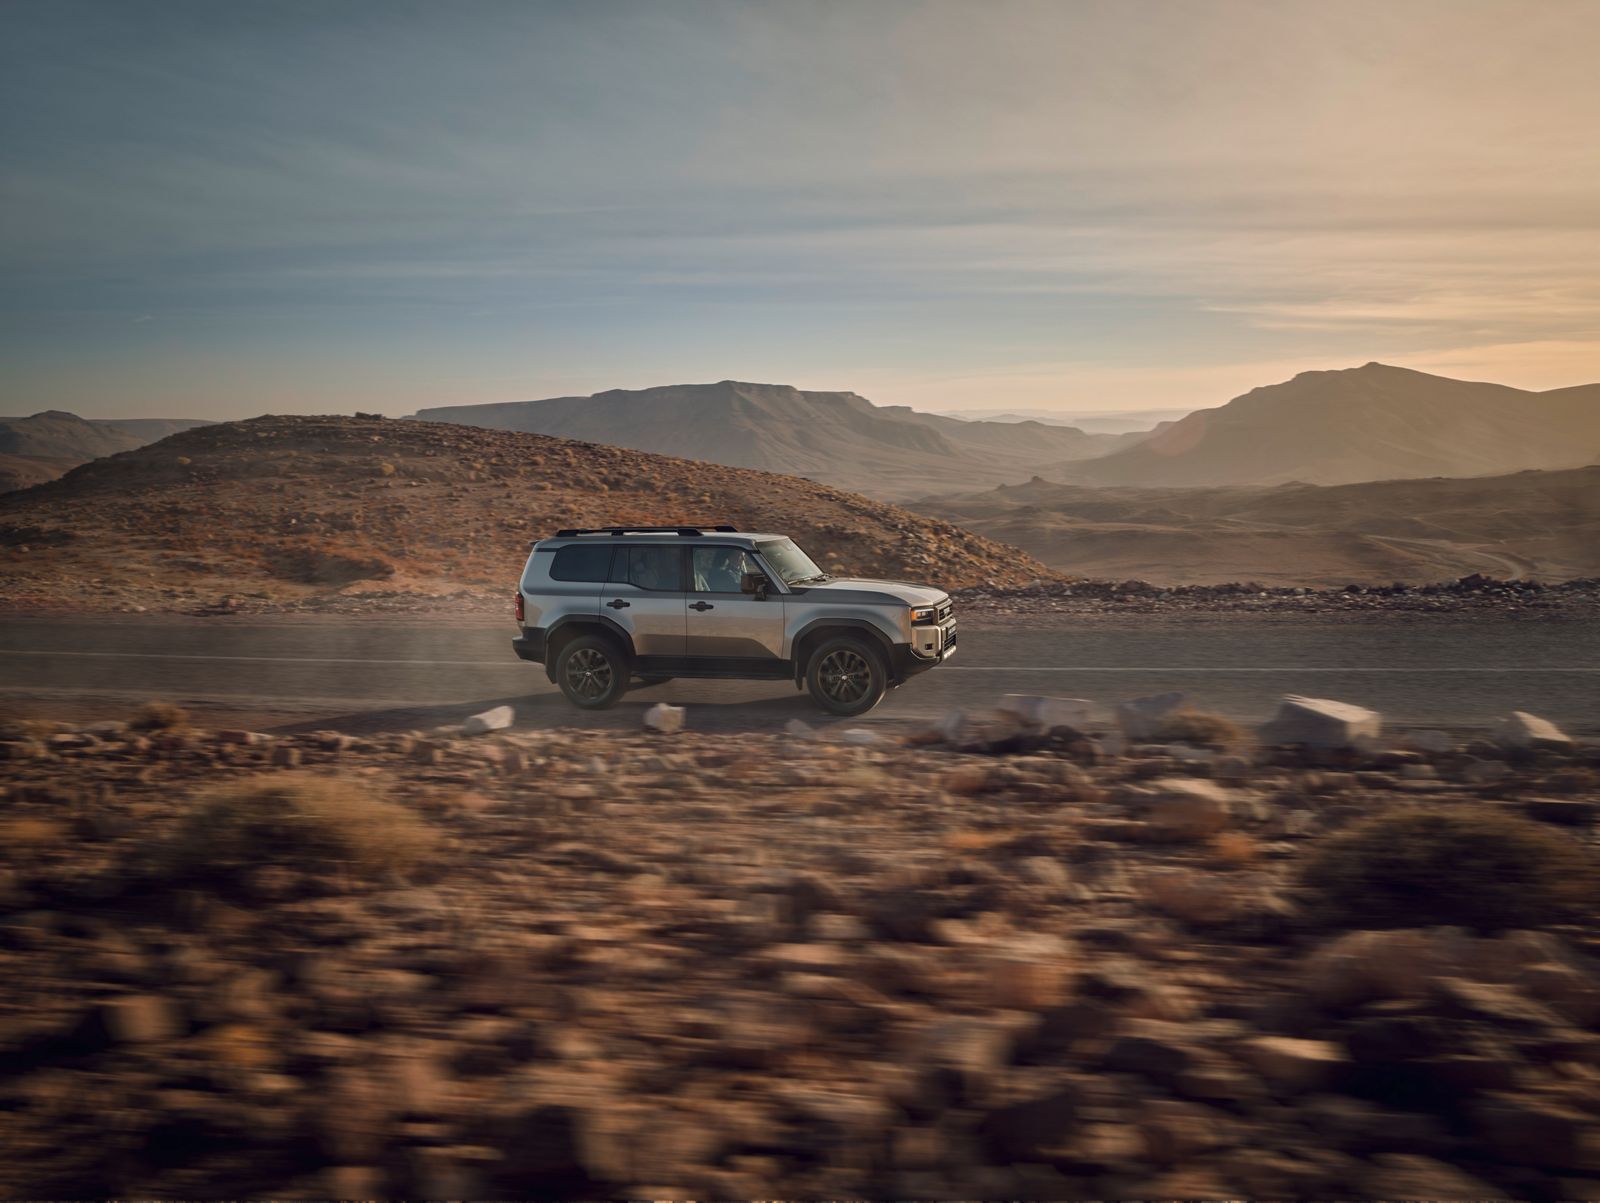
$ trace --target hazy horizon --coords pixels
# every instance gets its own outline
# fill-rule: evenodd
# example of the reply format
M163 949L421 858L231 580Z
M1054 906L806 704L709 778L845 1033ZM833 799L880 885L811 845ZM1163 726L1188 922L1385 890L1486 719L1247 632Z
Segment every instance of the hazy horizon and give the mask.
M1539 390L1600 380L1600 160L1592 151L1600 98L1592 63L1600 5L1525 5L1494 0L1316 3L812 2L371 3L13 0L1 9L0 412L219 418L368 408L388 413L730 378L839 390L927 410L1204 408L1302 371L1383 363Z

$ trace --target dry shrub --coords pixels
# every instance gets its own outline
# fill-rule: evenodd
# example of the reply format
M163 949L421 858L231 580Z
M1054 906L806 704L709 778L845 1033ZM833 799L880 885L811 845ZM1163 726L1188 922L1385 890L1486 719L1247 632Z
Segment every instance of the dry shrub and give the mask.
M1208 844L1212 860L1223 866L1241 868L1253 864L1260 858L1261 850L1257 841L1249 835L1241 832L1225 832L1215 835Z
M1419 809L1387 814L1329 838L1308 863L1301 877L1322 917L1332 924L1365 928L1422 927L1436 925L1464 926L1483 931L1544 926L1577 916L1595 901L1598 864L1592 853L1544 826L1500 811L1474 808L1455 810Z
M141 731L164 731L181 730L188 726L190 719L189 712L174 704L160 701L152 701L146 703L129 725L131 729Z
M66 826L45 818L29 816L20 816L0 821L0 856L24 856L44 849L61 847L68 842L68 830Z
M383 556L357 549L347 548L324 540L309 538L282 539L261 549L261 560L270 574L282 580L311 585L342 585L362 580L383 579L393 576L396 570L394 562Z
M1235 723L1219 715L1197 710L1188 709L1176 711L1165 717L1155 732L1156 742L1177 743L1228 751L1245 746L1249 742L1245 731Z
M1006 844L1016 838L1019 833L1013 828L997 828L995 829L966 829L948 834L943 840L944 849L953 852L980 852Z
M438 835L410 811L372 794L366 784L343 778L305 773L266 773L239 780L202 794L166 850L165 869L171 876L232 878L243 868L277 864L304 872L346 872L369 880L406 875L431 858L437 850Z

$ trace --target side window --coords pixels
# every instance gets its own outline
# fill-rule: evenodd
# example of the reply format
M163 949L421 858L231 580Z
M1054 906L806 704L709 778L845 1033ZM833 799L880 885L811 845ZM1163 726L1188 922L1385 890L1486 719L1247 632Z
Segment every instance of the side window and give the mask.
M681 547L637 546L627 549L629 559L628 582L640 588L666 592L683 592Z
M761 571L755 561L745 552L736 548L711 546L694 548L692 554L693 590L697 592L728 593L741 593L742 574Z
M550 570L551 580L581 582L604 582L607 578L611 559L612 547L603 545L570 545L557 550Z

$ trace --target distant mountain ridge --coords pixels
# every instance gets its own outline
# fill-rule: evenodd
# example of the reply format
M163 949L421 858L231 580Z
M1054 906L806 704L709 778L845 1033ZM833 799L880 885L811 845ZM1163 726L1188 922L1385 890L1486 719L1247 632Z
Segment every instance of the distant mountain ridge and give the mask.
M1218 408L1196 411L1134 445L1089 462L1064 462L1042 476L1074 484L1143 487L1201 487L1299 482L1328 485L1432 476L1461 477L1580 467L1600 460L1600 383L1535 393L1492 383L1462 381L1371 362L1357 369L1303 372L1286 382L1255 389Z
M82 463L143 446L180 431L212 423L196 419L85 419L66 411L44 411L25 417L0 417L0 492L31 486L57 477Z
M1058 571L1098 578L1140 578L1163 584L1211 584L1235 580L1295 585L1422 583L1474 573L1553 580L1600 575L1600 465L1560 471L1528 471L1492 477L1389 480L1330 486L1303 485L1166 488L1090 487L1039 480L980 493L925 500L914 507L1024 550Z
M1091 435L1077 429L1034 422L970 422L895 406L878 406L855 393L804 391L791 386L726 380L712 384L666 386L639 390L611 390L584 397L559 397L537 401L428 408L417 412L417 419L543 434L808 477L878 497L911 497L939 488L980 488L1027 478L1040 467L1104 453L1127 444L1127 436Z

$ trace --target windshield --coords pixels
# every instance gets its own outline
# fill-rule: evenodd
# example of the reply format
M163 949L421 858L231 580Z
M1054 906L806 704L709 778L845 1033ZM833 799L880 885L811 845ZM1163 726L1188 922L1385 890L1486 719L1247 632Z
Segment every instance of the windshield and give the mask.
M779 573L785 584L792 585L805 581L827 579L827 575L790 538L759 543L757 549L771 566Z

